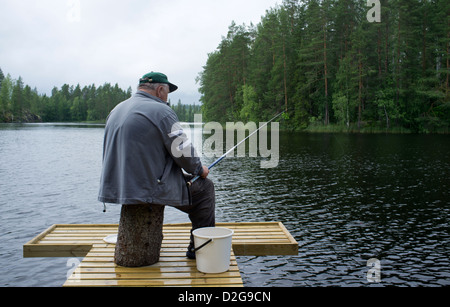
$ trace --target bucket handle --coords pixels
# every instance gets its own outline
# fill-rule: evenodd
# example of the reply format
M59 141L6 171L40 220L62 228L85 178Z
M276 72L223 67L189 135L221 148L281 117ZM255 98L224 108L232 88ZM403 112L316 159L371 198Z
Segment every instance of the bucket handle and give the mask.
M213 241L213 239L210 239L203 244L197 248L193 248L192 247L191 252L195 252L194 253L205 247L207 245Z

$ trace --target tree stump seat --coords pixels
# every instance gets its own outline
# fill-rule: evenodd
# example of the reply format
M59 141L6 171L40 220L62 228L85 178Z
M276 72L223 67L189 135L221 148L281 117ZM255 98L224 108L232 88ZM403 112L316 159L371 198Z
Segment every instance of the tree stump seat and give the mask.
M141 267L153 265L159 262L161 248L163 237L164 206L145 204L140 205L122 205L118 236L115 252L114 262L119 266L126 267Z

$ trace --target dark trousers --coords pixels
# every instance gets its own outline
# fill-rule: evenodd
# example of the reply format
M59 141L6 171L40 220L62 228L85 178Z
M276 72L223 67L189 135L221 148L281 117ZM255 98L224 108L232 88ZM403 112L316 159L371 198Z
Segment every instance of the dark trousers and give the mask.
M191 238L191 242L190 247L194 246L193 245L193 237L192 232L197 229L207 227L215 227L215 190L214 185L212 181L208 179L204 179L200 178L194 182L190 188L191 189L192 205L189 206L177 207L176 208L188 214L189 218L192 223Z

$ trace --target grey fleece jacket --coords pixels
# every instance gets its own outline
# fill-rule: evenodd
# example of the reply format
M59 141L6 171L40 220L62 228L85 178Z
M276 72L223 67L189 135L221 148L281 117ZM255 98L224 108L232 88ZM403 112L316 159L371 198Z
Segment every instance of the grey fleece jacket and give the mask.
M104 203L127 204L153 204L175 206L186 206L190 204L190 195L182 169L195 176L203 174L202 163L183 130L174 111L163 101L143 91L138 91L134 96L118 105L108 116L105 131L103 153L103 165L98 200Z

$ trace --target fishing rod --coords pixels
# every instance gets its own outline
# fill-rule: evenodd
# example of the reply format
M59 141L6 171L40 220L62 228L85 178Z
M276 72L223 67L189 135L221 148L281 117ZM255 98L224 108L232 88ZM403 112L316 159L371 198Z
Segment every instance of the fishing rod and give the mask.
M238 147L255 134L272 122L286 112L285 110L277 115L272 119L263 125L252 133L246 138L240 142L235 146L232 148L222 156L209 166L208 169L210 170L218 164L227 157L227 155L234 151L237 147ZM194 178L189 182L186 184L190 187L196 181L201 177L197 176Z

